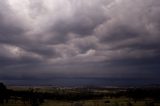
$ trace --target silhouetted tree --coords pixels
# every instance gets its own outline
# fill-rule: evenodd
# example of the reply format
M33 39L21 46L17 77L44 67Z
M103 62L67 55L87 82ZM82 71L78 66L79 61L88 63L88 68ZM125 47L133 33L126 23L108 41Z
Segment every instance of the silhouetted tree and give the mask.
M7 91L6 86L2 83L0 83L0 104L3 104L6 99L7 99L8 102L7 95Z

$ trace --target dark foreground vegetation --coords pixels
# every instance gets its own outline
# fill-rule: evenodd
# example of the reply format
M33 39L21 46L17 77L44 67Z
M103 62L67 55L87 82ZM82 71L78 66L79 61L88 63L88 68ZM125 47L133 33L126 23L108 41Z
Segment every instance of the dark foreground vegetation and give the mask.
M47 91L42 89L34 88L28 88L21 90L11 89L7 89L7 87L2 83L0 83L0 106L9 106L4 104L7 104L11 102L11 101L15 103L21 101L24 105L25 106L39 106L45 102L46 101L50 100L67 101L71 101L69 102L76 101L95 100L100 100L104 99L104 104L107 104L104 106L110 106L112 105L107 105L108 104L114 99L122 98L126 98L127 101L125 105L119 105L118 101L113 104L113 106L134 106L133 104L139 101L141 101L148 100L145 103L146 106L160 106L160 88L158 87L153 87L155 88L150 87L138 88L92 88L88 87L84 88L52 88L52 89ZM72 106L83 106L83 104L76 104ZM102 106L100 105L96 105L96 101L94 104L94 106ZM157 105L154 104L157 103Z

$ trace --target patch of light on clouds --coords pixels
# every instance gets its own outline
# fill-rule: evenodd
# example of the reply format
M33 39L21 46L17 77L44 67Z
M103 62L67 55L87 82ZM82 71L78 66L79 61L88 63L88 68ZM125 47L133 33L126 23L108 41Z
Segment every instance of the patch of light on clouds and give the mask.
M84 57L92 56L97 52L95 50L91 49L89 50L85 53L84 54L80 54L77 56Z
M26 19L30 18L28 14L29 14L29 7L28 9L29 5L29 0L8 0L11 7L11 8L15 13L16 14L23 18L23 19L27 18Z
M25 57L31 57L37 59L35 58L39 59L42 59L42 56L31 52L26 51L23 49L16 46L8 45L2 45L2 46L6 52L6 56L9 57L19 59Z
M18 47L10 45L1 45L1 46L4 50L6 53L5 55L8 57L15 58L19 58L21 55L21 49Z

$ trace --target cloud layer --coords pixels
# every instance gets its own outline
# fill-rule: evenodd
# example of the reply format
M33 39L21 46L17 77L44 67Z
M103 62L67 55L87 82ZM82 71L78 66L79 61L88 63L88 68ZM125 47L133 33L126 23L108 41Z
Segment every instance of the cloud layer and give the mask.
M154 0L86 0L44 0L25 0L21 1L17 0L0 0L0 68L1 66L0 75L1 79L10 78L32 78L30 77L38 78L61 77L130 77L158 78L160 66L160 20L159 16L160 12L160 1Z

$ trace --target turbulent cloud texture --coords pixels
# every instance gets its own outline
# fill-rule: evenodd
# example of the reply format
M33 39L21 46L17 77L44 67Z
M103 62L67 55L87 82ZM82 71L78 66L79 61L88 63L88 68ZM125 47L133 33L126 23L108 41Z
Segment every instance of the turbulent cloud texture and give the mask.
M160 17L160 0L77 0L11 0L0 0L0 68L1 66L0 75L0 79L13 78L33 78L72 77L118 77L135 78L139 77L144 78L158 78L160 73Z

